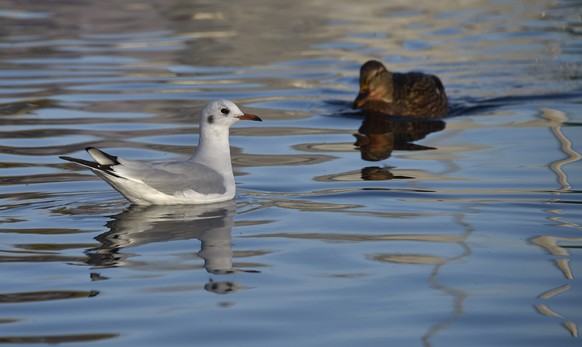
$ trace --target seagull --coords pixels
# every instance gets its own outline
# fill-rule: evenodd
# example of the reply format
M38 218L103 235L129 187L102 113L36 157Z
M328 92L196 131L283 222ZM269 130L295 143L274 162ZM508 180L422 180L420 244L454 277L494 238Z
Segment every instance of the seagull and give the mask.
M443 84L437 76L420 72L397 73L391 72L379 61L371 60L361 66L360 73L360 90L352 108L360 108L369 113L382 114L390 116L396 116L422 118L438 118L446 116L448 112L448 101Z
M137 205L207 204L234 199L236 190L230 155L229 136L229 128L239 120L263 121L258 116L242 112L233 102L226 100L216 100L209 103L201 112L198 145L196 152L187 160L175 161L146 162L131 160L112 155L90 146L85 149L96 162L65 156L59 158L87 167L109 184L131 202Z

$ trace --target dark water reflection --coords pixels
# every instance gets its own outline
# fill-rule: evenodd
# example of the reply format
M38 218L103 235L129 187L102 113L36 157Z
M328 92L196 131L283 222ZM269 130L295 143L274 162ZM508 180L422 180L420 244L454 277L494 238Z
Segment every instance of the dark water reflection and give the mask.
M429 120L388 117L382 114L364 114L364 116L361 127L358 129L358 133L354 134L356 138L355 145L361 153L361 158L366 161L380 161L388 159L394 150L403 151L413 151L432 150L437 148L415 144L414 142L425 138L428 134L445 129L445 121L428 119ZM367 180L378 180L410 178L415 177L401 176L395 176L390 172L388 168L376 167L366 167L362 169L362 179Z
M57 336L53 335L45 336L22 336L0 337L0 343L7 344L16 344L20 345L27 344L50 344L73 343L93 343L97 341L105 340L119 337L119 334L89 334L85 335L71 335Z
M73 345L176 346L197 344L219 346L386 346L578 346L580 325L581 167L582 44L581 5L575 1L419 1L300 1L276 4L264 1L226 2L176 0L114 1L0 1L0 274L0 343L26 345L68 344ZM190 155L197 138L197 114L208 99L229 98L265 119L260 127L234 126L230 136L238 193L237 200L224 205L143 209L134 207L90 173L59 160L58 155L79 155L88 144L143 161ZM383 118L350 110L358 88L358 68L369 59L379 59L395 71L422 70L441 77L452 104L451 117L436 121Z

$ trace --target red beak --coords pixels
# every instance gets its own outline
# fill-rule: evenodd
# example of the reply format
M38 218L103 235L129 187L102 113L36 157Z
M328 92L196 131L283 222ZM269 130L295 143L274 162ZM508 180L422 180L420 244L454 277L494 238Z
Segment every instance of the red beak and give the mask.
M242 115L237 117L238 119L243 120L261 121L263 120L259 117L253 114L246 114L246 113Z

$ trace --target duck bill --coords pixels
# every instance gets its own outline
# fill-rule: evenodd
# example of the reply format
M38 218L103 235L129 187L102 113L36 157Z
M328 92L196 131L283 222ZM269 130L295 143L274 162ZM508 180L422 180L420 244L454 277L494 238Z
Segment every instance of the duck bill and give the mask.
M369 94L366 92L360 92L356 98L353 104L353 109L361 108L367 101Z
M237 117L238 119L243 120L260 121L262 121L263 120L259 117L253 114L246 114L246 113L242 115Z

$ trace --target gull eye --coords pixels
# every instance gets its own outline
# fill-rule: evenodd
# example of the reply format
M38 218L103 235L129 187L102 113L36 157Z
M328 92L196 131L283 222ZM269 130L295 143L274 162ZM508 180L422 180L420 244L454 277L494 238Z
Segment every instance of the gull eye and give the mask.
M226 115L227 114L230 112L228 108L222 108L221 111L221 113Z

